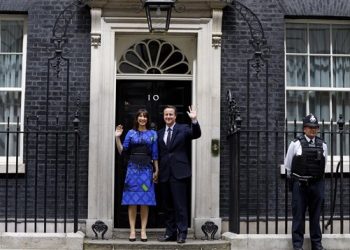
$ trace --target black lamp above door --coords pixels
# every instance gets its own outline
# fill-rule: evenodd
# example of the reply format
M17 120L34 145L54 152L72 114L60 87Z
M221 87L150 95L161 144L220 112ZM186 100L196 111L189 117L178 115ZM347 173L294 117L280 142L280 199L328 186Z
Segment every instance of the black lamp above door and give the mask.
M164 32L168 31L170 23L171 15L172 10L175 4L176 0L144 0L143 3L143 7L145 8L146 14L149 30L151 32Z

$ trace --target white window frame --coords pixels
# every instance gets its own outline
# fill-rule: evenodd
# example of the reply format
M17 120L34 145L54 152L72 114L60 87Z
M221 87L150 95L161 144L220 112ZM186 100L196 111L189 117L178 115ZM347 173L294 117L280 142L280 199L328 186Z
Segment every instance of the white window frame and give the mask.
M330 58L330 76L331 86L335 85L334 84L333 67L333 58L338 57L350 57L350 54L338 54L334 55L332 48L332 26L342 24L346 25L350 25L350 21L331 20L307 19L286 19L285 22L284 35L285 33L284 41L284 45L285 51L284 55L285 67L285 114L289 113L288 112L287 101L287 91L299 91L306 92L310 91L317 92L322 92L320 91L328 92L330 96L329 101L330 119L333 119L333 124L336 124L338 117L332 117L332 102L331 93L337 92L350 92L350 88L328 87L310 87L310 56L326 56ZM287 55L292 55L307 56L307 86L287 86ZM325 24L330 26L330 54L316 54L310 53L309 34L309 24ZM306 53L287 53L286 34L287 36L287 24L307 24L307 49ZM349 152L344 152L343 163L343 172L350 172L349 161L350 156L346 154ZM335 173L337 165L340 160L340 155L333 155L333 170ZM327 161L326 168L326 172L331 172L331 158L329 154ZM306 114L310 113L309 104L309 95L307 95L306 100ZM293 118L289 119L288 124L294 124ZM301 125L303 121L297 120L297 124ZM324 125L330 125L330 122L325 121ZM281 168L281 173L284 173L284 168ZM330 152L330 149L327 150Z
M16 20L23 21L23 33L22 56L22 70L21 83L21 87L15 88L0 87L0 91L21 91L21 107L20 122L19 120L20 126L20 131L23 131L24 127L25 93L26 73L27 51L27 15L22 15L0 14L0 22L5 21ZM19 145L18 166L17 173L25 173L25 166L23 162L23 133L21 133L19 139L20 147ZM8 158L8 173L16 173L16 157L14 156ZM0 174L6 173L6 156L0 156ZM16 122L10 122L10 125L16 125ZM0 123L2 125L7 125L6 120L4 123Z

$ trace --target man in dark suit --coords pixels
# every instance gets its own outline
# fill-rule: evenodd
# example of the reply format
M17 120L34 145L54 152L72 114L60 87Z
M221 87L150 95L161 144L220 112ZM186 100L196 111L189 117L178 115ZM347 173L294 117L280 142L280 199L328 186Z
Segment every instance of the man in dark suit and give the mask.
M180 124L176 123L176 107L168 105L163 111L163 115L166 127L158 131L158 137L159 159L160 163L159 170L159 176L158 180L163 201L163 205L165 212L165 223L166 229L165 234L157 239L160 241L176 241L179 243L185 243L187 236L188 225L187 196L188 185L191 174L191 161L188 150L192 139L198 139L201 135L201 130L197 119L197 115L196 111L193 107L189 107L188 115L192 122L191 126L184 124Z

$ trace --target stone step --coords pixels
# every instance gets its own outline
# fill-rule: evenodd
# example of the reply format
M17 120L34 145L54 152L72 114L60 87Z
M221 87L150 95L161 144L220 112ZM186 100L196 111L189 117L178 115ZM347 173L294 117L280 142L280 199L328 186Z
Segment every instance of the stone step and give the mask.
M129 235L129 229L119 228L115 228L113 231L112 238L115 239L128 239ZM151 229L147 229L147 238L150 240L154 239L155 240L164 234L164 229L152 228ZM188 232L187 237L188 239L192 239L194 238L194 234L193 229L189 229ZM136 232L136 237L140 238L140 229L137 229Z
M150 249L155 250L230 250L230 244L228 241L220 240L207 241L201 240L188 239L185 244L179 244L175 242L167 242L163 243L153 239L149 240L146 242L141 242L138 238L138 240L134 242L130 242L126 239L100 240L84 239L84 250L139 250L146 250Z

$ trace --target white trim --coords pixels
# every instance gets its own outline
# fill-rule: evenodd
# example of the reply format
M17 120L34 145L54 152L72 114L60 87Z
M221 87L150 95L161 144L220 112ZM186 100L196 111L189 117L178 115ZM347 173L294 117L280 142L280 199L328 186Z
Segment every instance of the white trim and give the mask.
M21 174L25 173L25 164L22 163L21 165L19 162L18 167L16 171L16 164L13 162L15 162L13 159L9 161L8 167L7 166L6 164L0 162L0 173L4 174L8 173L9 174ZM7 168L8 168L8 172L7 173Z
M305 19L293 20L287 19L285 25L285 34L284 38L285 50L285 97L285 110L286 114L288 113L287 100L287 91L300 91L306 93L306 113L310 113L309 101L309 97L308 92L314 91L317 92L328 92L331 96L332 92L349 92L350 88L332 87L334 86L333 65L335 57L350 57L350 54L333 54L332 48L333 44L332 36L333 26L335 24L343 24L350 25L350 21L346 21L324 20L313 20ZM312 87L310 84L310 72L311 74L310 65L310 58L314 56L327 57L330 61L330 66L329 70L330 74L330 83L331 87ZM306 86L293 86L287 85L287 56L300 56L307 57L307 81ZM330 34L329 54L318 54L310 53L310 36L309 32L310 24L324 24L328 25L329 30ZM287 36L287 24L305 24L307 31L307 53L291 53L287 52L287 42L286 44ZM330 95L329 102L329 117L333 116L332 115L332 100Z
M284 42L285 48L285 56L284 54L285 63L285 114L288 114L287 99L287 95L288 91L292 91L305 93L306 97L305 101L306 103L306 114L310 113L310 92L328 92L329 104L328 102L329 112L324 119L330 119L323 123L329 126L331 119L337 119L337 117L333 117L333 101L332 97L334 94L339 92L344 93L350 92L350 87L340 88L342 87L331 87L335 85L333 71L334 58L341 57L350 57L350 54L333 54L333 38L332 40L333 25L345 25L350 27L350 21L324 20L296 19L286 19L284 30L285 30ZM330 71L330 87L314 87L310 86L311 79L310 78L310 58L313 56L323 56L329 58L330 62L329 72ZM288 76L287 67L287 56L300 56L307 57L307 79L306 86L288 86L287 83ZM287 52L287 24L301 24L305 25L307 32L306 43L307 41L307 49L306 53L291 53ZM325 24L329 30L329 54L318 54L310 53L310 24ZM349 157L345 151L344 162L344 172L350 172L349 163ZM339 161L339 155L333 156L333 165L335 169ZM330 173L330 156L326 165L326 173ZM281 169L281 174L285 172L282 164ZM297 122L298 126L302 123L300 119ZM295 121L289 121L288 124L293 124ZM335 150L337 150L337 142L335 145ZM290 117L293 119L298 117ZM321 119L324 117L318 117Z
M7 87L9 88L5 87L0 87L0 91L13 92L19 92L23 90L23 88L21 87Z
M315 24L346 24L350 25L350 21L348 20L341 20L323 19L285 19L285 23L302 24L308 24L306 23Z
M0 14L0 19L3 20L22 20L26 22L27 22L27 15L15 14Z
M90 114L89 155L88 224L99 219L103 220L109 227L113 229L114 207L114 170L115 148L114 130L116 101L116 79L125 79L125 75L117 76L116 71L116 65L118 56L116 52L116 37L123 34L133 36L140 36L147 37L156 35L149 34L145 18L127 18L101 17L101 46L92 46L91 52ZM219 218L219 202L220 164L219 157L211 155L210 146L212 138L220 138L220 119L216 119L220 112L220 49L212 48L212 28L213 22L211 18L189 18L183 19L173 18L170 31L163 36L192 36L196 38L196 56L193 60L193 69L192 76L175 76L170 75L160 76L165 79L184 80L192 80L192 95L193 105L198 106L198 117L202 130L202 137L192 143L193 153L192 161L193 166L192 191L192 205L191 218L198 222L202 219ZM136 79L154 77L130 74L127 79ZM91 229L87 226L87 236L93 236ZM196 230L198 235L202 234L200 228ZM99 32L99 27L94 27L95 32ZM112 235L105 235L106 239Z
M28 24L27 15L0 14L0 21L4 20L9 21L9 20L14 21L18 20L23 22L23 32L22 51L20 54L19 52L13 53L5 53L8 54L15 54L22 55L21 87L12 87L8 88L2 87L1 86L0 91L13 92L21 92L21 106L20 123L19 121L20 127L20 131L23 131L24 127L25 100L26 76L27 54L27 40L28 32L27 28ZM23 164L23 144L24 140L21 132L20 136L19 141L20 148L19 146L18 167L18 173L25 173L25 164ZM9 157L9 169L8 173L16 173L16 157ZM2 164L6 162L6 156L0 158L0 173L6 173L6 167ZM11 122L10 125L16 125L16 122ZM7 123L0 123L2 125Z
M284 48L284 82L284 108L285 112L284 113L286 117L288 113L287 106L287 62L287 52L286 54L287 49L287 45L286 41L287 39L286 37L287 21L284 24L284 42L283 40Z
M306 53L302 53L288 52L287 55L298 56L313 56L326 57L330 57L330 55L332 55L334 57L350 57L350 55L349 54L322 54L308 53L310 54Z
M349 92L350 90L350 88L340 88L322 87L311 87L293 86L289 86L291 87L286 87L287 90L304 91L312 91L319 92L323 91L330 92Z
M125 79L136 80L150 80L148 79L155 80L192 80L194 76L190 75L186 76L187 75L177 75L159 74L150 75L144 74L116 74L116 80Z

